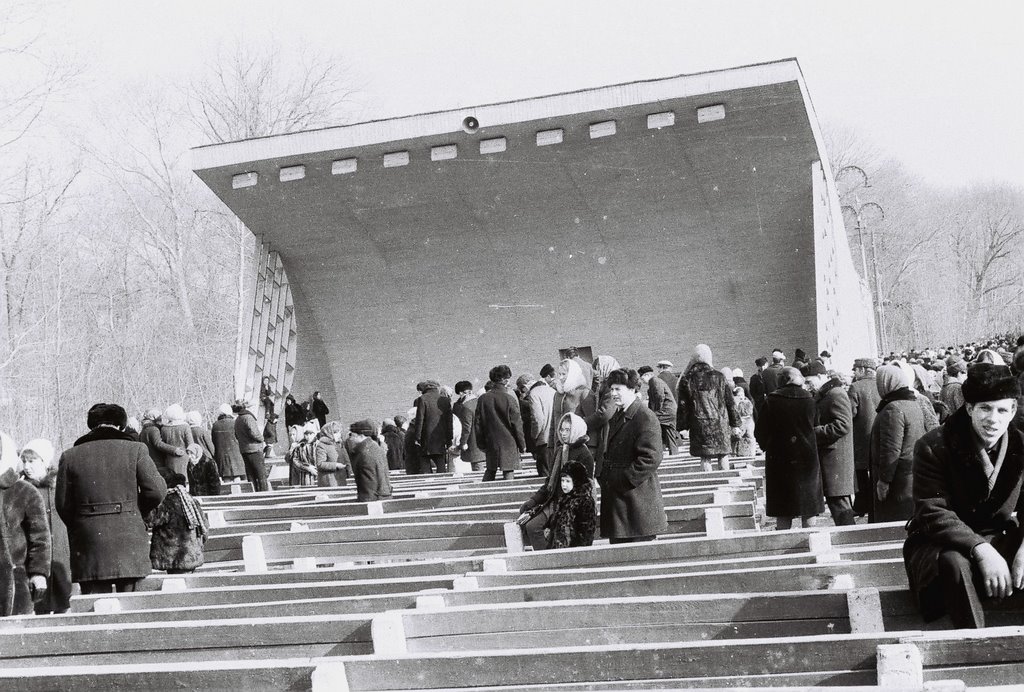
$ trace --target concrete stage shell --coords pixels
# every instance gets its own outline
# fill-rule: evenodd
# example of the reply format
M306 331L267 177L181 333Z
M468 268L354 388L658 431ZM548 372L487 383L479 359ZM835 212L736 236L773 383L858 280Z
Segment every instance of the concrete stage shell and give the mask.
M774 349L832 352L836 367L847 369L856 357L875 353L870 296L853 268L832 174L803 77L795 59L777 62L196 148L194 171L264 244L264 283L257 288L246 387L250 391L263 373L302 398L318 388L341 419L388 416L409 409L419 380L484 382L491 366L507 362L516 375L555 361L562 346L587 346L633 367L667 358L682 368L696 343L710 344L718 365L754 370L753 359Z

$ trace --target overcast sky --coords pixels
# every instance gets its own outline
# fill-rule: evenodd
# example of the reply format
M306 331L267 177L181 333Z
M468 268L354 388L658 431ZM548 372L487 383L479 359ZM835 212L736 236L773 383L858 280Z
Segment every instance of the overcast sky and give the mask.
M811 1L581 2L352 1L178 0L171 2L74 0L53 11L47 23L47 39L80 55L88 71L88 86L74 103L87 118L89 98L112 98L132 83L181 77L199 69L218 43L240 38L258 48L273 36L288 49L307 44L335 53L347 63L360 86L361 120L474 105L793 57L799 59L822 124L850 126L870 136L884 150L933 183L950 184L992 180L1024 185L1024 136L1020 133L1024 103L1024 2Z

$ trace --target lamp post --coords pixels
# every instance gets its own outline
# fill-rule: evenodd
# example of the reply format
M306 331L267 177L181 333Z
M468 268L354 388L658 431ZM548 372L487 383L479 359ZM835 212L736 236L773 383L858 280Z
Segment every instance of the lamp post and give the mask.
M880 287L880 277L877 260L877 248L874 228L870 227L869 241L871 245L873 289L873 304L876 321L879 354L885 354L887 340L885 335L884 310ZM863 232L867 228L863 216L865 211L874 208L884 220L885 216L884 210L878 203L870 201L861 203L858 196L854 194L853 198L854 204L845 204L841 206L842 211L851 213L855 220L855 227L859 242L862 264L862 275L864 279L868 280L867 265ZM870 188L869 180L865 171L859 167L850 165L843 167L835 175L837 182L842 175L848 172L854 172L859 174L862 180L860 184L851 188L851 192L859 187Z

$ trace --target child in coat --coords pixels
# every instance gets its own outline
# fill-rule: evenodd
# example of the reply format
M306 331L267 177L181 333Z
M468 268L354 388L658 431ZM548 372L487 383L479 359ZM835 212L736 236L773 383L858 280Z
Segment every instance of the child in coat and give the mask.
M154 569L163 570L170 574L191 573L204 562L203 548L208 534L208 528L202 507L197 500L187 492L187 478L179 473L171 476L168 493L162 502L149 516L149 523L152 528L150 559Z
M592 481L584 465L576 461L570 461L562 468L559 480L562 493L557 505L548 530L551 548L589 546L593 544L597 523L597 512Z

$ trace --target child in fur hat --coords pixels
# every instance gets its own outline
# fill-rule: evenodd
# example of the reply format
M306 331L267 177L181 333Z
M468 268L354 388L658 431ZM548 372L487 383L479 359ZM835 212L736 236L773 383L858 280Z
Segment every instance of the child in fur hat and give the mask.
M70 547L67 528L55 509L55 496L57 469L54 446L46 439L34 439L24 445L20 454L22 478L36 488L43 502L51 539L50 575L47 580L46 594L35 603L35 614L64 613L69 609L72 586L70 570Z
M561 494L551 521L550 529L545 531L549 536L549 544L551 548L562 548L592 545L597 525L597 512L593 484L586 468L580 462L570 461L562 468L559 478Z
M149 517L149 523L152 528L150 559L154 569L164 570L169 574L191 573L204 562L203 547L208 534L208 528L202 507L196 499L189 494L186 488L187 478L180 474L173 474L167 494L162 502Z

